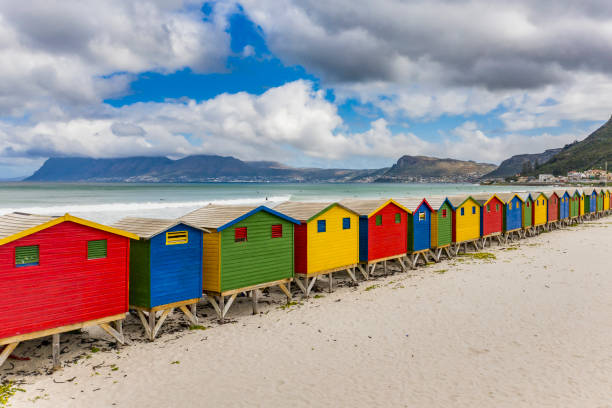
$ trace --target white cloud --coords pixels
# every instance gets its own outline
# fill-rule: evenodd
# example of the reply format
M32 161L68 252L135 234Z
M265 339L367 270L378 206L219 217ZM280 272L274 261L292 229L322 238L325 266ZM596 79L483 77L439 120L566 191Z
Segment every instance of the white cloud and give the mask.
M204 21L199 2L189 1L150 1L128 2L120 0L98 1L64 1L51 4L45 0L23 1L0 0L0 62L0 116L45 115L50 105L63 112L68 109L80 109L84 105L97 104L103 100L126 92L132 75L144 71L172 72L187 66L198 72L224 71L226 57L230 51L226 17L232 6L224 4L217 5L209 20Z

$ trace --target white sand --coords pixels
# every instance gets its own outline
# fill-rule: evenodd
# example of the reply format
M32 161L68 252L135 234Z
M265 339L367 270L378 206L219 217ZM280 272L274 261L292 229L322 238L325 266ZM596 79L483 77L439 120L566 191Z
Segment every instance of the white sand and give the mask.
M246 302L229 315L238 322L218 327L210 317L203 320L209 330L166 332L154 343L138 342L117 351L99 351L51 375L14 375L17 369L49 368L50 345L37 350L43 356L28 362L16 362L13 370L0 369L2 376L25 381L20 392L11 399L12 406L71 407L247 406L251 407L322 406L495 407L607 407L612 405L612 218L603 220L521 241L517 250L490 250L498 259L492 262L463 258L360 284L359 288L341 287L336 292L284 310L277 304L262 307L263 315L249 316ZM75 340L88 337L75 335L63 356L64 361L88 350L86 344L74 345ZM143 338L133 318L127 329L132 340ZM17 354L24 355L29 349L17 348ZM202 312L212 316L210 309L201 307Z

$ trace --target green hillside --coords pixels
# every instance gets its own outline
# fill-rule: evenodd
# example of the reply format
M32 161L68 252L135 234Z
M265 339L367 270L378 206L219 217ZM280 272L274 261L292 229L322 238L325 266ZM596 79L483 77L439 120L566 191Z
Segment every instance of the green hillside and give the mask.
M582 171L594 168L603 168L607 160L609 167L612 167L612 118L582 141L566 146L558 153L547 162L536 169L535 173L551 173L555 175L565 175L570 170Z

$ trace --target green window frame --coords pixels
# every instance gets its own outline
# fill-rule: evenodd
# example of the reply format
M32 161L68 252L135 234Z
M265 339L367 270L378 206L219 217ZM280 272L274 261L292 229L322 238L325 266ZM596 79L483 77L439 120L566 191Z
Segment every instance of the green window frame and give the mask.
M18 267L36 266L39 265L39 248L38 244L33 246L21 246L15 248L15 266Z
M98 259L102 259L107 257L107 240L92 240L87 242L87 259L90 260Z
M401 214L399 213L395 213L395 223L397 224L401 223Z
M376 215L375 222L376 225L378 226L382 225L382 215Z

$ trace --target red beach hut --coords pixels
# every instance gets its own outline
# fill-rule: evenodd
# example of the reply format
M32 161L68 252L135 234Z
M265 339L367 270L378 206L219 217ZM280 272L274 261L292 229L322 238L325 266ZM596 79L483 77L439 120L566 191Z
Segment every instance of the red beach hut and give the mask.
M13 213L0 217L0 312L0 346L6 345L0 356L1 365L21 341L53 335L53 367L59 367L59 333L66 332L88 326L98 325L119 341L124 342L120 322L128 311L128 294L129 238L138 239L137 235L68 215L58 217L42 216L20 213ZM110 327L109 322L115 322L115 328Z
M549 191L544 193L548 200L547 213L547 226L549 230L554 227L559 228L559 208L560 198L555 191Z
M472 196L474 199L481 204L482 209L481 216L481 231L482 245L483 249L488 239L495 237L500 245L503 243L502 230L503 232L503 212L504 202L495 194L479 194Z

